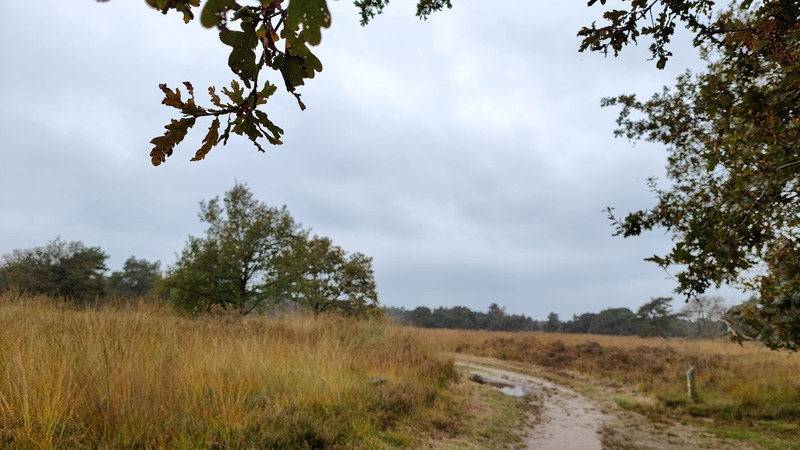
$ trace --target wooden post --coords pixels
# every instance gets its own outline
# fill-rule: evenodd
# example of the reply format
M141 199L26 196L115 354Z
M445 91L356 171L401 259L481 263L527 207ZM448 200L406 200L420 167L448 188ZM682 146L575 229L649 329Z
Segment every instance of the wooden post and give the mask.
M686 379L688 396L691 401L694 401L696 396L695 390L694 367L690 367L686 374Z

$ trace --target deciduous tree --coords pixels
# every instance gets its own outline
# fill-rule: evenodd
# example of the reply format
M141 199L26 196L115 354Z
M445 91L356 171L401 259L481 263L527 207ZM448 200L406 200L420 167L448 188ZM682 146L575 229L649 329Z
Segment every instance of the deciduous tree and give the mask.
M635 140L641 139L662 144L668 150L667 182L665 186L650 178L649 184L656 197L655 206L618 217L608 210L622 236L634 236L659 227L671 233L675 242L670 252L648 258L666 269L677 268L678 291L690 299L724 283L758 293L758 300L733 309L730 318L739 337L759 339L771 348L800 349L800 234L800 121L800 3L793 1L733 1L728 8L712 14L713 1L662 1L650 2L632 1L630 10L607 13L608 26L583 30L585 49L618 51L640 33L653 35L656 43L652 49L660 64L670 54L663 49L679 20L692 31L706 65L704 72L680 76L674 88L666 88L645 102L630 94L608 99L603 104L622 106L617 134ZM652 25L641 23L658 4L668 12Z
M200 221L208 225L204 237L190 237L175 266L168 271L168 283L171 302L188 309L206 310L216 305L246 314L265 307L268 303L277 301L290 283L286 276L287 271L282 266L299 230L299 226L285 208L270 207L256 199L244 184L236 183L234 187L226 193L222 202L218 197L200 204Z
M371 263L372 259L360 253L348 254L340 247L333 244L330 238L317 236L309 237L307 233L299 233L290 252L286 254L284 267L288 267L290 271L287 275L291 282L286 291L286 296L294 302L310 309L316 313L327 312L335 312L360 316L378 313L378 297Z

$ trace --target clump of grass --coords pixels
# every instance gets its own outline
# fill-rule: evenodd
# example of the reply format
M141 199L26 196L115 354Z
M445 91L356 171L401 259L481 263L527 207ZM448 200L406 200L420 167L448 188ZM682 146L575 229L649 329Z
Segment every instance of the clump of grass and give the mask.
M486 384L486 382L484 378L480 375L476 373L477 374L472 374L469 378L469 380L475 382L479 384Z
M162 307L141 305L137 308L86 310L54 304L51 299L3 297L0 306L0 447L26 448L354 448L391 446L398 442L418 443L422 436L447 427L458 417L448 405L447 385L458 377L452 362L442 358L413 331L390 327L378 321L357 321L335 316L290 315L280 318L226 316L192 319L174 314ZM386 380L381 383L369 383L371 379Z
M508 448L520 448L524 440L524 428L531 426L532 421L536 419L537 411L530 404L529 399L509 396L498 391L472 382L461 382L455 389L460 402L455 404L459 414L465 415L466 419L460 428L437 440L432 447L438 450L474 450Z

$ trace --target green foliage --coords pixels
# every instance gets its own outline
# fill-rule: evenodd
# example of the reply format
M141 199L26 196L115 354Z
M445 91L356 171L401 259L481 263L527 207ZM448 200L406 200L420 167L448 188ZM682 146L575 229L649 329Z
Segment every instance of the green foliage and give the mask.
M157 166L164 162L195 124L197 118L214 117L201 146L195 154L193 161L203 160L213 147L220 143L225 144L232 133L248 138L259 151L265 151L259 140L266 139L270 144L280 145L283 132L260 108L276 90L276 86L268 81L259 81L264 68L281 72L287 90L295 95L301 108L305 108L294 88L323 69L321 63L309 49L307 45L318 45L321 40L321 28L330 27L330 17L325 0L291 0L285 8L282 0L263 0L257 5L241 5L234 0L208 0L200 12L200 22L204 27L217 29L222 44L231 47L227 65L237 78L231 81L230 89L222 88L225 101L217 94L214 86L208 88L211 106L199 106L195 99L193 86L188 82L183 83L190 98L184 102L179 88L171 89L165 83L159 86L165 95L162 103L177 109L184 117L167 124L165 134L152 139L151 162ZM172 9L182 13L185 22L190 22L194 17L192 7L199 7L199 0L185 1L148 1L150 5L165 13ZM222 133L220 117L227 118Z
M652 178L649 183L658 200L654 207L617 218L609 208L609 214L617 227L617 235L634 236L656 228L665 228L676 240L669 253L648 258L665 268L678 266L678 291L692 298L724 283L758 292L758 300L733 309L729 319L737 337L759 339L771 348L800 349L800 302L800 247L798 243L800 224L800 160L797 146L800 136L797 105L800 98L800 4L792 1L735 1L712 22L698 23L700 15L707 15L711 2L663 1L683 13L707 64L704 73L679 76L675 88L666 89L644 102L628 94L603 101L605 105L622 105L617 135L660 143L667 147L669 188L662 188Z
M150 262L145 259L138 259L132 256L125 261L122 271L113 271L106 281L106 292L109 297L121 299L127 299L152 295L157 283L161 280L160 261Z
M278 305L297 305L318 312L334 311L354 315L364 315L375 311L378 301L370 258L358 253L350 255L324 237L309 238L309 234L296 223L285 207L280 208L270 207L256 199L245 185L236 183L220 203L220 198L201 203L200 220L208 226L204 237L190 237L175 266L169 269L165 283L169 291L170 301L178 307L195 312L206 311L216 308L229 309L245 314Z
M105 262L108 256L98 247L87 247L80 241L66 242L58 238L41 247L14 251L10 254L4 255L0 264L0 292L15 291L31 294L41 294L81 302L95 301L104 295L104 273L106 269Z
M497 303L492 303L489 308L486 314L480 314L477 318L481 329L496 331L534 331L538 330L538 324L528 317L524 315L507 314L504 308L500 307Z

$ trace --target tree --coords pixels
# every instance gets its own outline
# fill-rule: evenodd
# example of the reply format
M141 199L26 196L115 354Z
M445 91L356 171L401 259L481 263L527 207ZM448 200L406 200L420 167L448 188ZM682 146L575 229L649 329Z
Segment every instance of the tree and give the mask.
M573 319L562 324L561 331L567 333L581 334L588 333L592 323L597 316L595 313L585 313L578 316L573 314Z
M371 267L371 259L361 254L348 255L327 238L316 237L309 239L308 234L294 220L285 207L275 208L256 200L245 185L238 183L226 193L222 202L217 198L201 203L199 216L202 222L209 224L204 237L190 237L175 266L169 269L165 283L169 291L170 302L189 311L206 311L216 307L233 310L245 314L282 304L296 304L318 312L334 310L350 314L367 314L377 307L377 295Z
M634 334L634 324L636 317L634 313L629 308L610 308L602 311L595 316L590 325L587 332L591 334L612 335L630 335Z
M306 307L317 313L334 311L350 315L361 315L376 314L378 303L377 292L371 263L372 259L360 253L349 255L340 247L334 245L329 238L316 236L309 238L307 233L300 233L297 237L291 252L286 254L282 266L289 268L288 278L293 281L286 291L286 296L296 303Z
M433 328L432 311L427 307L421 306L416 308L409 313L409 319L412 325L416 327L427 328Z
M674 299L670 297L658 297L652 299L640 307L636 314L637 334L643 337L668 337L674 335L673 329L676 321L682 315L679 313L673 313L671 303Z
M83 302L95 301L103 296L105 264L107 256L99 247L87 247L80 241L65 242L58 237L44 246L21 250L15 250L10 254L4 255L0 264L0 291L16 290L31 294L41 294Z
M151 293L161 278L160 262L158 261L152 263L144 259L138 259L132 256L125 261L122 271L115 271L108 277L106 285L106 291L109 297L122 298L127 298L142 297Z
M678 25L682 25L695 35L695 46L708 41L715 43L719 42L719 36L732 32L739 32L739 28L732 27L722 16L717 19L713 17L715 2L711 0L632 0L626 9L609 9L603 12L602 16L607 23L599 28L595 21L588 27L583 27L577 34L583 38L579 51L589 50L606 54L611 50L616 57L626 45L637 44L640 36L646 36L653 40L649 48L659 70L663 68L672 54L668 47ZM745 0L739 3L746 9L752 4L753 0ZM597 0L589 0L588 7L597 5ZM600 0L600 4L605 6L608 0Z
M505 309L501 307L496 303L492 303L489 307L487 313L487 319L486 330L501 330L504 328L507 318Z
M542 325L542 330L546 332L558 332L561 328L561 323L558 314L552 312L548 314L547 320L543 326Z
M654 178L648 182L656 197L656 206L617 217L608 209L620 235L633 236L661 227L674 236L674 245L668 253L647 258L668 270L677 266L678 291L690 299L724 284L759 293L757 302L734 307L729 318L738 337L758 339L771 348L800 349L800 234L800 174L798 105L800 89L800 4L793 1L735 1L712 19L712 2L665 1L631 3L633 10L608 14L609 27L583 30L585 49L616 51L637 36L638 24L627 19L644 20L642 12L654 5L661 4L692 31L706 65L705 72L680 76L672 89L666 88L645 102L630 94L604 100L605 105L621 105L617 135L664 144L668 152L667 187L660 186ZM663 48L676 24L671 19L646 28L657 40L654 55L670 56Z
M255 199L247 187L237 182L231 190L226 193L222 204L218 197L206 202L201 202L199 215L201 222L208 224L205 237L190 237L175 266L168 271L168 283L171 302L188 309L208 310L213 306L228 308L247 314L278 300L290 283L284 275L287 271L279 266L284 263L284 254L290 251L299 227L285 208L270 207Z
M477 329L476 317L475 313L468 308L460 306L456 306L451 308L440 307L433 310L428 323L426 326L433 328L462 329Z
M717 337L723 334L725 328L722 321L727 311L724 298L717 296L713 296L701 295L689 301L682 310L683 315L692 322L692 334L696 337Z

